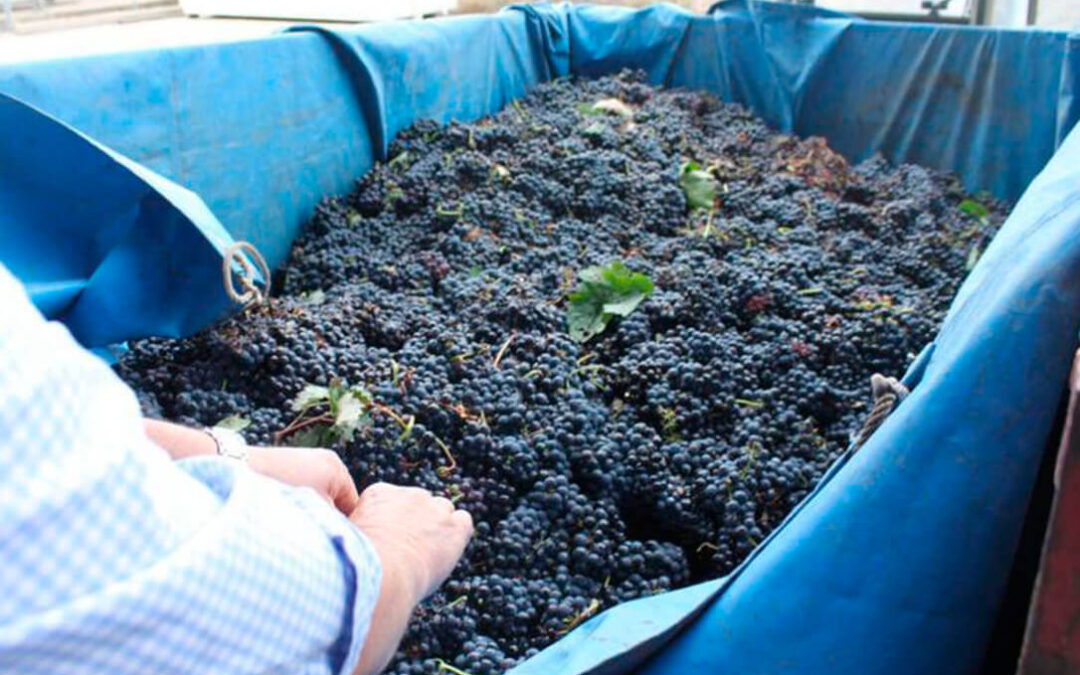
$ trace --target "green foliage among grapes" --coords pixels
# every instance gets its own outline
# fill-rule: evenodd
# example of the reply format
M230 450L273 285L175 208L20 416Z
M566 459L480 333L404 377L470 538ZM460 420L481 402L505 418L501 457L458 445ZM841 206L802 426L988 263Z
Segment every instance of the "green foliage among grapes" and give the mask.
M579 342L587 342L603 332L614 316L625 317L632 313L654 290L654 284L648 276L630 271L622 262L616 261L605 267L589 267L579 273L581 284L569 297L567 320L569 332L572 338Z
M700 209L711 209L714 205L716 194L716 187L712 176L693 161L688 161L681 166L680 171L679 184L686 196L687 203L691 210Z
M986 206L972 199L965 199L959 204L958 208L962 211L984 224L988 222L989 210Z
M217 422L213 427L238 432L242 431L251 425L251 420L246 417L238 415L231 415Z
M628 119L633 117L633 109L625 103L618 99L610 98L597 101L591 104L583 103L578 106L578 110L582 115L589 116L616 115L623 118Z
M292 445L310 447L329 447L340 441L351 441L357 430L371 424L370 409L373 400L371 394L361 387L348 387L338 380L333 380L328 387L309 384L302 389L293 401L291 407L298 415L287 431L286 441Z
M990 211L985 205L972 199L965 199L957 206L961 211L978 221L981 226L985 226L989 225L989 219ZM971 271L977 263L981 255L982 249L981 240L977 239L969 251L966 260L965 266L968 271Z

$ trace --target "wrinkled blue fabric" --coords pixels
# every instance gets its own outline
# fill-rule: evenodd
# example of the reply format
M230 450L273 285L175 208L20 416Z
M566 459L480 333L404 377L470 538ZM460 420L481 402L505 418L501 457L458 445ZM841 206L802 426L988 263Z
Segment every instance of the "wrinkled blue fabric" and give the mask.
M418 119L469 120L494 112L542 81L569 74L599 76L627 67L644 69L654 83L708 89L723 99L746 104L778 128L806 135L819 134L854 161L880 151L894 161L911 161L958 172L969 186L1015 200L1052 154L1080 115L1078 36L1046 31L1008 31L949 26L881 24L813 8L730 0L699 16L665 4L634 11L614 7L522 5L494 15L368 25L334 31L300 27L286 34L239 42L10 65L0 71L0 92L30 104L88 136L118 161L144 167L172 182L170 196L186 187L206 203L189 214L162 206L162 215L144 214L151 230L170 217L180 218L169 232L194 227L204 234L147 237L144 226L114 270L98 271L107 257L99 247L73 246L59 258L44 244L66 227L56 205L70 202L76 177L51 170L58 152L49 138L36 145L47 159L34 164L8 147L0 157L0 185L11 226L34 234L0 240L0 259L29 283L36 302L49 316L65 318L85 345L93 346L151 334L186 335L231 308L223 290L210 288L214 256L198 239L222 237L215 216L233 238L254 241L273 267L284 260L295 235L324 195L342 192L385 154L392 136ZM173 286L154 281L122 290L120 281L137 275L162 280L164 268L189 270L192 278ZM24 195L5 189L41 172L55 174L49 190ZM103 203L120 203L131 196L112 187L87 185ZM19 129L18 112L9 103L0 114L4 130ZM67 148L58 154L77 171L89 153ZM114 223L104 214L81 222L92 232L107 231Z
M570 74L597 76L628 67L644 69L655 83L708 89L722 98L748 105L779 129L826 136L834 146L856 161L879 151L895 161L913 161L958 172L969 186L1015 199L1051 155L1080 114L1076 89L1080 63L1076 36L1044 31L1005 31L940 26L877 24L818 9L733 1L717 4L706 17L663 4L637 11L608 7L529 5L489 16L359 26L335 32L301 27L291 33L241 42L12 65L0 71L0 92L21 99L88 135L120 161L130 160L199 195L209 208L178 216L212 240L222 237L215 216L234 238L254 241L273 266L285 259L292 239L323 195L347 191L352 181L384 156L393 135L420 118L470 120L495 111L544 80ZM180 266L202 280L216 264L195 233L190 240L147 235L133 243L119 270L98 272L107 256L93 247L72 246L65 257L50 257L41 242L0 240L0 258L29 283L35 300L50 316L66 318L82 341L91 346L152 334L180 335L192 332L230 308L224 293L192 280L171 288L156 282L124 292L118 281L135 275L162 278L155 268ZM54 199L10 190L3 205L16 225L47 241L64 227L56 205L70 201L72 177L54 176ZM39 172L51 172L45 161L32 168L10 148L0 159L0 184L14 185ZM131 199L104 186L90 186L104 203ZM112 227L106 213L85 225L95 232ZM0 118L6 129L18 128L13 105ZM67 163L90 153L63 150ZM150 214L144 218L156 224L168 219ZM87 283L94 274L103 274L88 292Z
M0 133L0 211L5 221L0 227L0 259L20 278L38 308L49 317L62 319L81 343L102 346L135 335L161 334L178 336L191 333L215 318L226 301L221 278L221 255L231 238L198 196L100 145L56 120L14 99L0 94L0 117L9 133ZM216 307L199 302L200 297L219 299Z

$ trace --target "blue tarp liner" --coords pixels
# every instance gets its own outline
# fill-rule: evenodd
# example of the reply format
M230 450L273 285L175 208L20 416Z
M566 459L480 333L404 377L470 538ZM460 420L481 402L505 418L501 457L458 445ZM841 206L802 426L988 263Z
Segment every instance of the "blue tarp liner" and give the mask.
M703 16L662 5L636 11L615 8L523 6L490 16L363 26L337 31L307 29L254 41L12 66L0 70L0 90L62 121L0 98L0 258L29 284L40 307L69 323L88 346L150 334L185 335L229 307L220 283L221 224L234 238L254 241L274 266L286 257L291 240L322 195L347 191L352 181L382 158L393 135L417 119L472 119L497 110L544 80L568 74L601 75L626 67L643 68L654 83L708 89L724 99L746 104L780 129L823 137L854 161L880 151L894 161L911 161L957 172L968 186L1021 201L964 285L939 336L906 375L915 391L861 451L838 462L822 485L729 578L624 605L596 618L516 670L517 675L640 672L656 675L689 672L923 674L972 673L984 653L1080 322L1080 132L1071 130L1080 114L1080 36L1063 33L875 23L807 7L723 2Z
M38 307L47 314L63 318L73 333L89 345L106 345L134 334L188 334L216 318L213 309L190 299L221 292L222 276L206 272L221 265L222 250L233 240L197 196L140 165L114 153L31 107L0 93L0 118L11 133L0 133L0 154L4 167L0 184L0 212L6 216L0 230L0 259L23 280ZM184 256L172 255L173 250L183 250Z

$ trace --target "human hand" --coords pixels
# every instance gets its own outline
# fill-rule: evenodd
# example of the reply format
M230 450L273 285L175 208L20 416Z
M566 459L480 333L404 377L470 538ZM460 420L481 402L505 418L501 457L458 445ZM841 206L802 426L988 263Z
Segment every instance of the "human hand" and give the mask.
M364 490L350 519L369 539L380 555L385 573L388 568L404 577L414 596L412 602L418 602L435 591L448 576L460 558L473 532L472 517L465 511L456 509L448 499L434 496L427 490L414 487L401 487L378 482Z
M281 447L250 447L248 451L248 465L255 471L290 485L300 487L310 487L334 505L347 517L354 510L359 499L355 485L344 464L334 452L324 449ZM144 425L147 437L163 449L175 460L198 456L214 455L216 451L216 441L204 431L158 420L146 419Z
M366 536L380 558L382 569L380 595L375 607L355 675L372 675L381 671L393 656L415 606L434 591L447 577L461 556L473 530L472 517L465 511L457 510L450 501L419 488L378 483L365 489L350 519Z
M312 488L347 516L354 512L359 501L359 497L356 486L343 462L334 451L315 448L283 447L251 447L249 451L248 464L254 471L292 486Z

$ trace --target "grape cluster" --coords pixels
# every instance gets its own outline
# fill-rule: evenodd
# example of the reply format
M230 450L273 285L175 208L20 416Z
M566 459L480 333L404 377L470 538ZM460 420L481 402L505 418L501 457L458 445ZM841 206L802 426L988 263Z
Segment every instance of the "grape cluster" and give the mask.
M609 605L728 573L807 495L846 446L867 412L869 374L899 375L936 331L963 275L1000 224L1006 205L982 197L989 213L979 215L955 179L918 166L892 166L877 157L852 167L821 140L777 134L746 110L697 92L655 90L633 72L601 79L552 81L498 114L474 123L417 123L394 140L388 161L363 176L352 193L321 203L277 279L275 298L184 341L140 341L116 368L139 394L146 413L200 426L242 417L253 442L290 442L291 402L307 384L363 386L372 396L369 425L335 445L361 488L375 481L418 485L445 495L474 514L477 536L447 584L420 608L389 672L432 675L452 668L476 675L502 673ZM583 268L616 260L651 278L657 289L636 311L584 345L569 338L565 302ZM716 182L715 207L691 210L680 183L680 166L695 160ZM609 98L623 102L620 108L594 105Z

